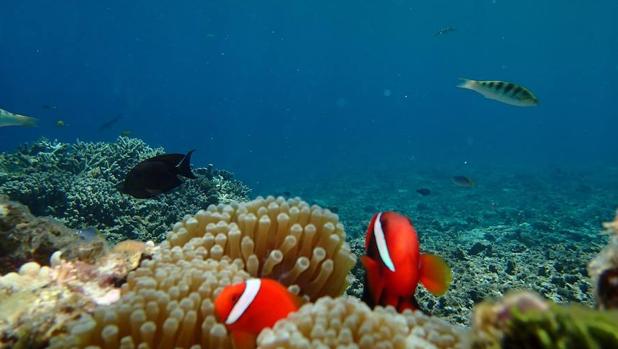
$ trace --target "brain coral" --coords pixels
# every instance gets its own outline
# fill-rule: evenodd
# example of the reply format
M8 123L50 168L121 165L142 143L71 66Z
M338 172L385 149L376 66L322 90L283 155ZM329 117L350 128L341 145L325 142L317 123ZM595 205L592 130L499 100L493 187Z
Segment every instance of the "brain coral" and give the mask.
M323 297L313 304L307 304L284 320L278 322L273 329L265 329L258 338L258 348L262 349L357 348L363 349L388 348L464 348L465 331L440 320L426 316L418 312L414 313L408 310L401 314L397 313L392 307L385 308L377 307L373 310L356 298L348 297L331 298Z
M297 291L302 289L302 294L314 300L323 295L337 296L343 293L347 285L346 277L357 260L345 242L345 231L337 215L316 205L310 206L305 202L297 198L286 200L282 197L276 198L269 196L244 203L216 206L212 205L193 216L186 216L183 221L175 224L167 239L162 245L179 253L191 251L202 254L204 258L219 259L223 256L241 260L249 274L254 277L267 277L275 279Z

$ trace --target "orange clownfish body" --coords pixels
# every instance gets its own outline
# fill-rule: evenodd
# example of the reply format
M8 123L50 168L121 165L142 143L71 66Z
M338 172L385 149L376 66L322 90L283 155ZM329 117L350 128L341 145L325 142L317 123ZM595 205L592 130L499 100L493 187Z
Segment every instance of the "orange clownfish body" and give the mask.
M392 305L399 311L407 309L418 309L414 294L419 281L434 295L441 295L445 293L451 281L451 271L443 259L434 255L420 253L418 237L416 231L408 218L395 212L380 212L373 216L367 230L365 245L367 255L360 258L366 270L366 281L364 299L370 306L383 305L381 306Z
M231 335L236 349L247 349L256 347L256 338L264 328L271 327L279 320L286 317L290 313L299 309L299 299L278 282L270 279L249 279L241 283L225 287L217 297L214 303L216 316L220 322L224 323Z

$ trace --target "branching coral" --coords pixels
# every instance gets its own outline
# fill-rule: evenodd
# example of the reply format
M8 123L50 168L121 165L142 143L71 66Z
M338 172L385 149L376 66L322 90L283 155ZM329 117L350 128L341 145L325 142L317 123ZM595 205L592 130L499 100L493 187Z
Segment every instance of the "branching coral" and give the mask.
M495 304L486 302L478 306L475 312L474 325L474 342L472 347L476 349L520 348L541 349L545 348L584 349L618 348L618 311L598 311L579 305L557 305L544 300L535 294L522 292L507 295L503 301Z
M164 152L162 148L151 148L139 139L119 137L115 143L78 142L72 145L43 139L31 145L22 146L16 153L4 154L0 159L0 191L28 206L37 215L49 215L61 219L70 227L77 228L95 226L105 233L109 240L114 241L131 238L160 241L171 224L179 219L187 210L194 211L212 204L245 199L249 190L229 173L212 167L194 170L198 178L184 183L178 190L151 200L138 200L120 194L116 187L130 169L140 161Z
M324 295L337 296L343 293L347 285L346 277L355 263L356 259L345 242L345 231L337 215L316 205L311 206L297 198L287 200L270 196L239 204L209 206L207 210L201 210L194 216L186 216L183 221L175 224L163 246L185 251L199 251L206 257L218 260L224 256L241 260L247 271L254 277L267 277L279 280L283 285L291 286L312 300Z
M265 329L258 338L258 349L268 349L349 348L411 348L463 348L465 344L465 331L439 320L409 311L399 314L392 308L377 307L373 310L357 299L350 297L331 298L325 297L314 303L305 305L297 312L278 322L273 329Z

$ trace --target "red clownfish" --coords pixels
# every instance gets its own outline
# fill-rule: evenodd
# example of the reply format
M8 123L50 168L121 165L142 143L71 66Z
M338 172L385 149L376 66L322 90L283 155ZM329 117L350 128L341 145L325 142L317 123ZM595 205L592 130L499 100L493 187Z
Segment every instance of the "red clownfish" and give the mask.
M299 299L278 282L270 279L249 279L241 283L225 287L217 297L214 303L216 316L220 322L224 323L233 338L234 348L239 349L255 348L257 335L265 328L271 327L279 320L286 317L290 313L299 309Z
M410 220L406 217L394 212L381 212L374 215L371 220L366 235L366 255L360 258L366 270L366 283L364 299L370 306L383 305L381 306L392 305L399 311L407 309L415 310L419 308L414 295L419 280L429 292L435 295L441 295L445 293L451 281L451 272L445 261L438 256L420 253L417 233Z

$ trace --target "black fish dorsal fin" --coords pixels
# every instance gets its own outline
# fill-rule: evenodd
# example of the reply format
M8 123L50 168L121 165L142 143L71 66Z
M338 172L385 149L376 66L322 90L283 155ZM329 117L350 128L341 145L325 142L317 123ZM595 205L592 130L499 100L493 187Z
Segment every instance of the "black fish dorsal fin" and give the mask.
M175 167L177 170L177 174L178 174L191 179L195 179L197 177L192 173L190 165L191 156L192 154L195 150L193 149L188 152L183 158Z

